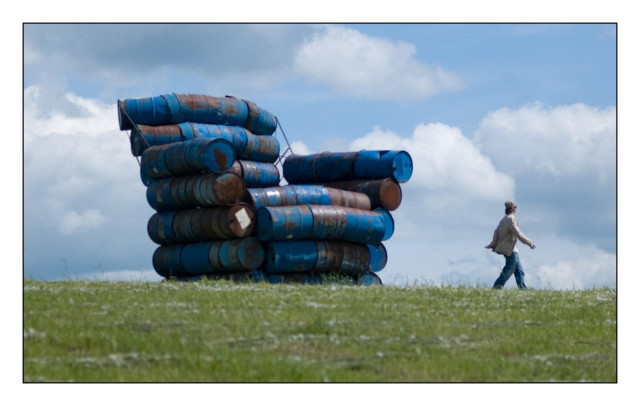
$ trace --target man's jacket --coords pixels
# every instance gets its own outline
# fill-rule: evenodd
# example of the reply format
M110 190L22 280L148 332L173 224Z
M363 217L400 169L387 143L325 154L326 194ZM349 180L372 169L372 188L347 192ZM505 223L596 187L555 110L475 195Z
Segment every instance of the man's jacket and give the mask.
M510 256L514 250L517 240L518 239L529 246L531 246L534 242L521 232L519 228L514 214L510 214L503 217L494 232L492 243L488 245L493 249L493 251L503 255Z

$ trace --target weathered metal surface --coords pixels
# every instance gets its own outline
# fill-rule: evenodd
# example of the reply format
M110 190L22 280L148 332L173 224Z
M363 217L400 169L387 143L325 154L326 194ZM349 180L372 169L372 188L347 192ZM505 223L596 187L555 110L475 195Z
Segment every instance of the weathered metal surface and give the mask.
M179 210L199 207L220 206L231 206L242 201L244 197L245 189L242 178L236 174L228 173L214 174L190 175L165 178L154 181L149 184L146 195L149 205L157 211Z
M274 115L251 102L231 97L215 97L193 94L173 94L147 98L118 100L118 107L120 130L132 129L133 125L129 120L138 125L144 125L155 126L191 122L237 126L242 126L257 135L270 135L274 133L277 125Z
M364 194L370 199L371 209L381 207L391 212L400 206L402 199L402 192L401 187L395 179L389 178L385 179L369 180L357 180L323 183L325 186L342 190L357 192Z
M252 161L242 160L236 160L228 170L230 172L235 173L242 177L247 188L264 188L278 185L280 181L280 174L278 169L274 164L270 163Z
M297 206L263 207L256 210L256 237L263 241L270 241L300 239L329 239L342 240L370 244L378 244L390 234L386 227L385 213L337 206L299 205Z
M168 244L176 241L176 236L173 230L172 224L177 211L168 211L166 212L155 212L150 218L147 224L147 229L149 237L157 244Z
M268 274L277 273L303 273L307 272L330 273L341 275L356 276L365 272L369 269L370 257L370 251L367 245L343 241L302 240L300 241L277 241L268 243L264 269Z
M157 273L165 277L186 277L198 275L242 271L254 271L260 268L264 260L264 248L260 242L253 237L239 239L181 244L160 245L156 250L153 257L153 266Z
M254 237L241 238L243 239L219 241L212 242L209 252L209 259L214 269L219 270L237 271L240 270L255 270L261 267L264 261L265 255L265 251L261 242Z
M307 155L289 155L283 165L283 175L289 184L320 183L358 179L377 179L392 178L400 182L407 182L411 175L413 166L410 155L405 151L358 151L360 152L323 153Z
M256 208L264 207L285 206L290 206L310 204L317 205L330 205L357 208L365 210L371 210L371 203L368 196L361 193L341 190L320 185L287 185L280 186L257 188L248 187L245 201Z
M367 245L370 255L369 270L373 272L377 272L381 270L386 266L387 260L387 253L386 249L383 244L373 245Z
M330 197L332 206L333 205L355 208L366 210L371 210L371 202L370 198L366 195L362 193L344 190L328 187L326 187Z
M178 176L203 172L222 172L226 170L233 164L235 157L233 147L227 140L199 138L187 141L151 147L143 152L141 162L141 176L143 181L150 179L161 179L167 177Z
M373 285L381 285L383 284L379 276L371 272L367 272L359 276L356 280L356 284L359 285L366 285L364 286Z
M166 278L182 276L186 276L187 272L182 265L181 256L183 245L160 245L154 252L152 259L152 263L154 268L158 274Z
M360 151L353 163L353 172L355 178L364 179L375 179L392 178L401 183L407 182L411 177L413 169L412 159L406 151Z

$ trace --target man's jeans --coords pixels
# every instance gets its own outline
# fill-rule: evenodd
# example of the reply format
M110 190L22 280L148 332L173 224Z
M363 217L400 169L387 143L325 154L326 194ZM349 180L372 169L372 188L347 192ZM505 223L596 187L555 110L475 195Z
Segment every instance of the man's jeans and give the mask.
M514 272L517 285L520 289L527 289L524 280L524 272L517 252L513 252L509 257L505 255L506 263L500 275L494 283L493 288L497 289L501 289Z

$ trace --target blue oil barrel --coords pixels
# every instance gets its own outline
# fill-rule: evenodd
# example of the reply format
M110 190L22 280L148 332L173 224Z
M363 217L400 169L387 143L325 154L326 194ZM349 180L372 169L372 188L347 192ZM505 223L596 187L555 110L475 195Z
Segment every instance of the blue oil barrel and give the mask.
M184 156L186 160L186 164L196 171L219 173L229 169L235 160L235 153L232 144L228 141L223 139L201 138L196 138L185 142L173 144L179 148L184 149ZM167 157L173 149L172 148L168 148ZM174 173L174 175L182 175L190 172L184 173Z
M370 263L370 252L368 248L365 244L361 244L342 242L342 244L338 244L331 242L335 245L337 245L342 248L343 254L340 266L335 273L345 275L356 276L368 270Z
M277 166L271 163L243 160L236 160L229 169L229 171L237 174L242 177L246 188L265 188L278 185L280 181L280 174Z
M167 278L184 276L187 274L182 265L181 256L183 245L177 244L179 245L160 245L154 252L152 260L153 266L157 273L162 276Z
M242 126L257 135L269 135L274 133L277 125L275 116L251 102L231 97L215 97L193 94L177 94L173 93L156 97L133 99L118 100L118 107L120 130L127 130L133 127L132 122L139 125L155 126L188 122Z
M258 188L247 188L244 201L246 202L256 209L263 207L280 206L293 206L297 205L297 199L295 191L291 186L274 186L276 187Z
M369 250L370 255L369 270L373 272L377 272L381 270L386 266L387 260L387 253L386 249L383 244L374 245L368 244L367 246Z
M411 178L413 167L412 160L409 154L405 151L370 151L360 151L353 162L353 168L354 178L361 179L375 179L392 178L401 183L406 182Z
M372 244L377 244L381 242L386 233L384 213L336 206L299 205L297 206L263 207L256 210L256 236L262 241L268 241L310 239L333 239Z
M180 210L199 207L224 206L231 206L242 201L244 197L245 189L242 178L236 174L228 173L214 174L192 175L164 178L151 182L147 189L146 197L150 206L158 211Z
M262 241L297 239L306 239L312 236L314 218L311 209L305 205L302 206L262 207L256 210L256 237Z
M345 209L347 212L347 225L341 239L343 240L368 244L378 244L383 240L386 231L384 219L382 214L372 211L356 209Z
M310 271L315 268L317 259L317 249L314 241L302 240L296 241L281 241L271 242L267 244L264 268L265 272L269 273L282 272L301 272Z
M287 157L283 163L283 176L290 185L305 183L315 183L314 164L315 155L295 155L295 154Z
M377 179L392 178L401 183L408 181L411 176L413 167L410 155L405 151L361 151L357 152L324 153L307 155L289 155L283 165L283 175L289 184L316 183L321 183L359 179Z
M233 145L236 155L241 155L245 150L247 143L247 132L244 128L231 126L209 124L186 122L177 125L184 140L198 138L221 138L229 142Z
M313 174L315 178L315 181L334 181L354 178L353 163L359 152L341 152L337 153L329 152L324 152L315 155L313 159Z
M338 240L342 238L345 232L347 225L347 213L343 207L335 206L309 205L313 218L313 226L311 234L312 238L323 240Z
M155 212L150 218L147 224L147 228L148 234L152 241L158 244L169 244L177 241L176 235L173 231L173 221L177 211L168 211L166 212Z
M369 286L372 285L382 285L382 282L379 276L371 272L366 272L365 274L359 275L356 281L356 284L359 285Z
M143 181L146 179L159 179L171 176L173 176L166 165L165 157L167 149L171 145L167 144L165 145L157 146L146 149L142 155L140 168Z
M219 270L235 271L246 270L256 270L261 267L265 259L265 251L261 242L254 237L246 237L248 238L210 242L209 259L214 269Z
M394 232L394 222L393 218L390 213L386 210L382 208L377 208L373 211L382 215L385 227L385 231L384 235L382 239L384 241L390 239Z
M209 259L209 251L211 243L209 242L199 242L197 243L184 244L181 256L181 262L183 267L188 274L195 275L211 273L214 269Z

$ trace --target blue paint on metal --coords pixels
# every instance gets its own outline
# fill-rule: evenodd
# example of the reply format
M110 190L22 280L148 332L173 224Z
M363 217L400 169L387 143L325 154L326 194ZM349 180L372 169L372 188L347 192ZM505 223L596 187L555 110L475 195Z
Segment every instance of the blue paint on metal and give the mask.
M274 164L270 163L244 160L238 160L237 164L240 168L245 185L248 188L260 188L271 187L279 184L280 180L280 174L278 169Z
M362 243L377 244L381 242L386 233L384 213L343 207L329 206L297 205L299 206L263 207L256 210L257 223L256 228L256 237L262 241L272 241L296 239L321 239L327 237L338 240L343 240ZM323 207L333 207L333 212L326 211Z
M387 253L386 248L381 244L375 245L367 244L370 253L370 257L369 270L373 272L377 272L381 270L386 266L387 260Z
M211 243L207 242L199 242L197 243L184 244L181 256L182 265L186 272L193 275L204 274L214 272L214 268L209 260L209 251Z
M310 271L315 268L318 256L315 241L301 240L299 241L286 241L272 242L267 245L264 267L265 272L269 273L280 272L299 272Z
M323 153L307 155L291 155L283 162L283 175L289 184L316 183L342 181L357 179L377 179L392 178L400 182L408 181L412 173L412 161L410 155L405 151L358 151L360 152Z
M363 285L367 286L374 285L382 285L382 282L378 275L375 274L370 272L368 272L361 275L357 278L356 284L359 285Z
M169 211L165 212L155 212L150 218L147 224L147 229L149 237L158 244L168 244L176 241L176 237L172 226L176 211Z
M313 229L313 214L308 206L285 206L281 207L263 207L256 210L256 237L262 241L275 240L302 239L311 238L311 234Z
M153 266L157 273L162 276L168 278L173 277L177 277L186 275L186 272L182 265L181 256L183 245L160 245L154 252L152 260Z
M153 126L191 122L237 126L242 126L257 135L270 135L274 133L277 125L274 115L251 102L231 97L214 97L203 95L173 93L156 97L137 99L118 100L119 125L121 130L131 129L132 125L121 116L126 113L135 124Z
M388 211L383 208L376 208L374 211L377 213L381 214L384 222L385 232L382 241L386 241L386 240L390 239L393 234L395 229L394 220L392 216L389 211Z
M413 165L410 155L405 151L360 151L353 163L353 168L354 178L361 179L377 179L392 178L401 183L408 181L412 174Z

